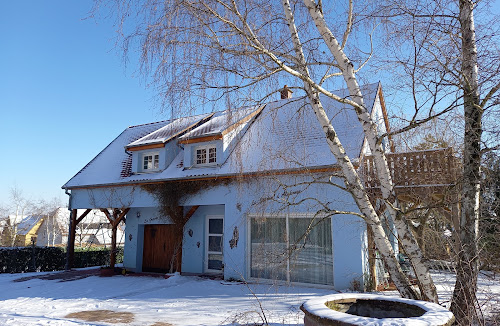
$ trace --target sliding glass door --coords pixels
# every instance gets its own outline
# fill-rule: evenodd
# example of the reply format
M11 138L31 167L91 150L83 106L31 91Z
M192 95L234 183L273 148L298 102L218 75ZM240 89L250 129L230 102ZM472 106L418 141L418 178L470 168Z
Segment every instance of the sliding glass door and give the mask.
M331 219L315 217L311 214L266 216L250 216L251 247L250 264L250 277L293 282L333 285L333 257L332 242Z

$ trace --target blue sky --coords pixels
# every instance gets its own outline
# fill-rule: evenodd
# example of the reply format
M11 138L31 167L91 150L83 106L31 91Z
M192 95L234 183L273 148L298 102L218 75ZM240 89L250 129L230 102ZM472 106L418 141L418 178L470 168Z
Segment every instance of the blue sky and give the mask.
M0 162L0 205L8 203L10 188L15 186L23 191L25 196L34 199L59 197L65 204L68 198L61 189L62 185L77 172L125 128L132 124L138 124L164 119L153 110L153 93L147 90L140 78L134 78L135 69L132 65L125 69L120 52L114 48L114 30L111 22L103 20L85 19L92 7L92 0L69 1L65 0L35 1L0 1L0 113L0 137L2 141L2 152Z
M155 104L153 91L147 90L142 79L133 75L139 75L134 64L136 58L130 57L131 64L126 69L119 50L114 47L115 29L109 20L87 18L92 7L92 0L69 1L65 0L18 0L14 1L0 1L0 136L2 140L0 166L0 206L8 204L10 188L16 187L24 192L25 197L36 200L40 198L49 199L57 197L65 204L68 198L60 187L65 183L129 125L144 123L166 119L154 109ZM496 14L499 10L498 1L493 1L493 7Z

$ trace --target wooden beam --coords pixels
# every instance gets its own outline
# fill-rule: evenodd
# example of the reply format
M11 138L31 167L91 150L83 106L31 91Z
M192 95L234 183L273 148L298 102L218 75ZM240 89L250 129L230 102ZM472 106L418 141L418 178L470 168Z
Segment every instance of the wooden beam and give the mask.
M189 211L188 211L184 217L185 221L188 221L200 206L201 205L194 205L196 206L192 206Z
M123 209L113 209L113 215L106 209L100 209L106 216L110 223L112 227L112 239L110 255L110 268L114 268L116 263L116 256L117 228L120 222L124 219L130 208Z
M64 269L69 270L73 267L74 263L74 250L76 234L76 226L81 222L84 217L88 215L91 209L87 209L79 218L77 215L77 209L72 209L70 215L70 221L68 237L67 246L67 250L66 265Z
M182 140L179 141L180 144L189 144L193 143L206 142L215 140L219 140L223 138L222 134L216 134L218 135L207 136L195 138L190 138Z
M73 266L74 262L74 245L76 234L76 229L77 211L76 209L72 209L70 215L69 231L67 245L67 251L66 264L65 268L66 270L70 270Z
M76 219L76 225L80 223L83 219L84 218L91 212L91 209L87 209L80 217Z
M112 225L117 227L119 223L123 220L124 220L125 216L128 212L131 209L129 208L125 208L120 212L116 212L117 214L117 216L112 223Z
M138 146L125 148L129 151L137 151L151 149L155 149L162 148L166 145L163 143L159 143L155 144L141 145Z
M256 116L264 109L265 105L262 105L262 106L242 119L236 122L221 132L223 136L235 129L242 124L246 123L254 117Z
M113 217L112 219L111 215L107 209L100 209L100 211L104 213L110 224L112 224L113 220Z

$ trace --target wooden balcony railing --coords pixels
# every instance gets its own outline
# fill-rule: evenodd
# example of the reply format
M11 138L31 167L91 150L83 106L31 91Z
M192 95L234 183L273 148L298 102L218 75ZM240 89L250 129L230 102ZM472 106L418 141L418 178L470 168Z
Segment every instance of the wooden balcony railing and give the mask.
M460 165L460 161L454 154L451 147L443 149L438 149L419 151L400 153L388 153L386 155L394 183L396 187L439 186L450 186L457 182ZM372 156L365 156L362 161L361 170L366 188L378 188L380 184L377 177Z

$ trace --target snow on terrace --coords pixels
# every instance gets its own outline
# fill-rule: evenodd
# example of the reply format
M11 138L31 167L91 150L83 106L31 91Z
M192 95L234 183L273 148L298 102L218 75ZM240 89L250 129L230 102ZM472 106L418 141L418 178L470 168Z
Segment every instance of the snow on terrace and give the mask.
M298 309L303 302L313 297L331 294L332 290L292 286L277 286L261 284L251 284L247 286L243 284L176 275L168 279L147 277L117 276L110 278L90 277L78 280L62 282L55 280L32 279L22 282L11 282L23 276L37 275L31 274L0 274L0 325L111 325L103 322L84 322L80 320L65 318L68 314L82 311L103 310L132 313L134 318L132 322L123 325L152 325L161 322L177 326L186 325L245 325L252 322L262 323L259 316L261 312L256 296L260 301L270 325L303 325L303 313ZM480 289L478 293L480 301L488 310L497 309L500 305L500 280L488 278L482 275L479 281ZM433 274L436 281L441 300L450 300L454 279L450 273ZM383 293L388 296L396 293Z

